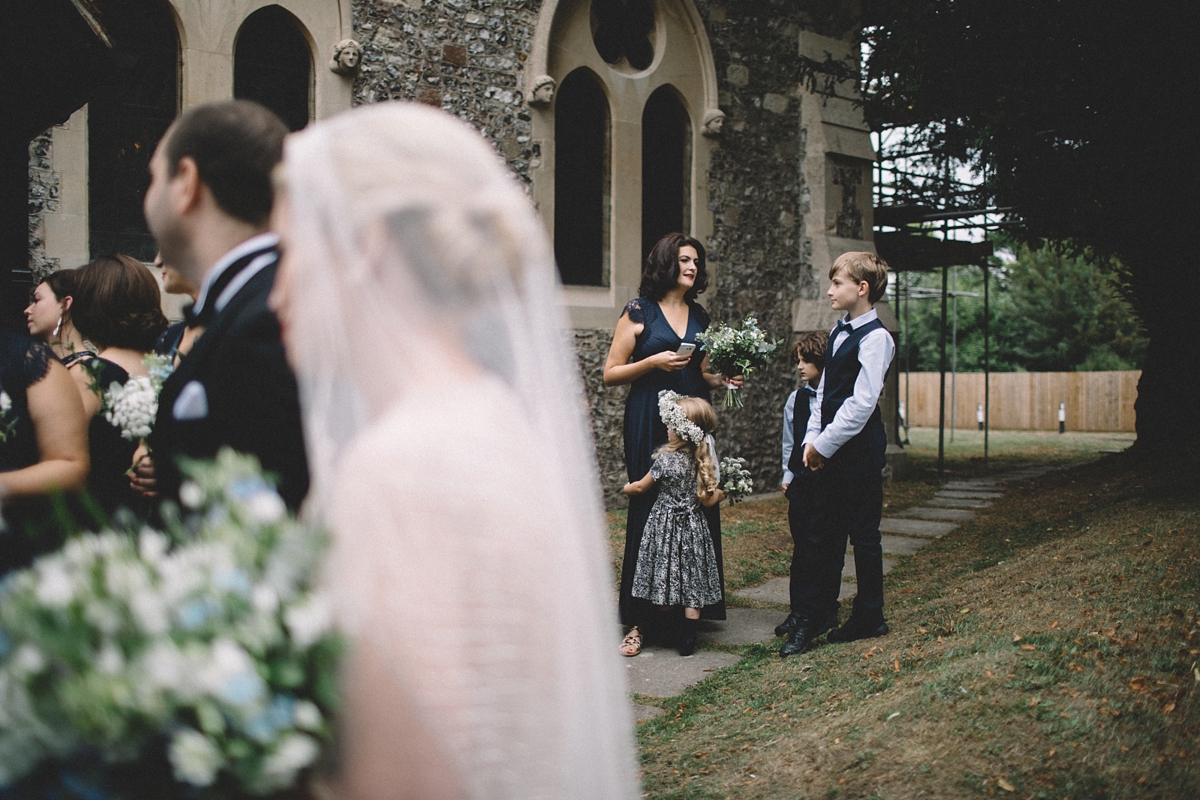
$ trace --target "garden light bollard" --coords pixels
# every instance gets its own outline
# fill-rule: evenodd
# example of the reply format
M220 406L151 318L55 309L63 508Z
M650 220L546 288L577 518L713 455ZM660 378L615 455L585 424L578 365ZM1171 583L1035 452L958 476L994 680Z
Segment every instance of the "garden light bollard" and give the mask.
M1065 433L1065 422L1066 418L1065 407L1065 402L1060 402L1058 411L1059 433L1061 434Z
M983 432L984 426L984 412L982 403L977 403L977 416L978 430Z

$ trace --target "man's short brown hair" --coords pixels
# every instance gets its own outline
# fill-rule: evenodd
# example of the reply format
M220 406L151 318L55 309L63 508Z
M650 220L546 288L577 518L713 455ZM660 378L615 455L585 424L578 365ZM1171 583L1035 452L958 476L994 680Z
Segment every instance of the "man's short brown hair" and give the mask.
M829 335L824 331L816 330L802 333L793 344L791 351L793 362L798 364L800 358L823 371L826 351Z
M831 281L839 271L844 271L855 284L865 281L869 284L868 299L874 305L884 296L888 281L888 264L876 254L859 251L845 252L835 260L829 271L829 277Z

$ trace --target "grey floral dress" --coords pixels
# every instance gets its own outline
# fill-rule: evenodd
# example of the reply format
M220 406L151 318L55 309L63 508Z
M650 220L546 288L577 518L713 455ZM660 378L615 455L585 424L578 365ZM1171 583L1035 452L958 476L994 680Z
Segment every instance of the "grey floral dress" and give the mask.
M684 449L660 454L654 461L650 471L660 490L649 515L638 553L631 595L659 605L699 608L719 602L723 596L717 560L707 522L697 495L697 468L692 454Z

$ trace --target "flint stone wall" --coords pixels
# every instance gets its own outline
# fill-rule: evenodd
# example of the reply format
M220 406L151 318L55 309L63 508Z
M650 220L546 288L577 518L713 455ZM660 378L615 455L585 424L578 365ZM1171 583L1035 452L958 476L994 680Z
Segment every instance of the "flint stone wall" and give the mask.
M708 175L714 233L707 245L715 280L701 300L716 322L736 323L750 313L777 339L790 337L792 300L798 297L815 298L819 287L809 260L811 248L805 237L806 192L800 168L806 147L799 114L800 87L795 70L799 29L805 21L791 0L740 0L723 4L695 0L707 27L719 82L719 105L728 117ZM363 63L354 85L355 104L403 98L440 106L478 127L526 184L541 155L530 144L530 113L524 97L523 65L529 54L541 4L538 0L359 1L354 4L354 36L363 46ZM779 450L782 406L797 379L782 350L775 363L748 378L744 409L718 410L720 454L746 457L759 492L776 489L781 475ZM625 481L622 427L625 387L604 388L602 370L613 330L583 329L574 331L574 344L587 389L600 472L609 506L620 506L620 488Z
M29 196L28 200L29 248L29 268L32 274L32 286L36 285L58 267L58 259L47 258L44 240L44 214L58 211L60 180L58 174L54 172L52 160L52 129L32 139L29 148Z

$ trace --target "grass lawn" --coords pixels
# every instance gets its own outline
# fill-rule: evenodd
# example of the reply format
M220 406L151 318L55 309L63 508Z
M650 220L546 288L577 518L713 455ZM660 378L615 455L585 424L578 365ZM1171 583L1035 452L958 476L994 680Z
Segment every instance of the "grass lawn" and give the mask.
M886 579L890 636L846 645L821 645L806 655L782 660L773 645L727 648L744 659L677 697L658 702L668 713L638 726L644 796L659 798L946 798L995 796L1021 798L1200 797L1196 736L1200 731L1200 606L1200 551L1200 461L1140 463L1128 456L1099 456L1130 443L1118 434L993 433L993 470L1031 462L1084 463L1013 487L1004 497L953 533L900 562ZM723 512L727 591L786 573L790 547L782 499L741 504ZM914 479L888 487L889 509L913 504L936 492L936 432L911 430ZM967 433L959 431L948 455L949 478L981 472ZM610 515L618 565L623 513Z

